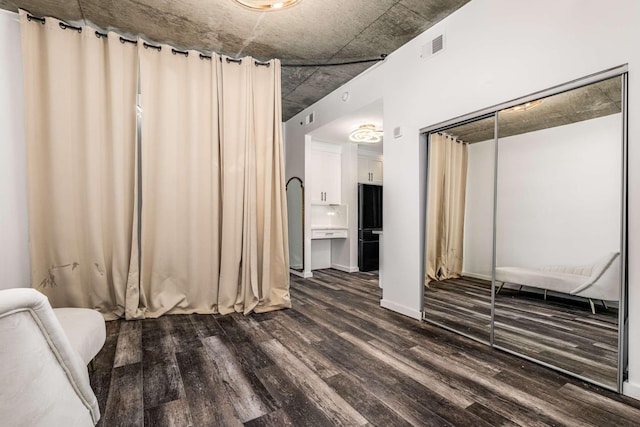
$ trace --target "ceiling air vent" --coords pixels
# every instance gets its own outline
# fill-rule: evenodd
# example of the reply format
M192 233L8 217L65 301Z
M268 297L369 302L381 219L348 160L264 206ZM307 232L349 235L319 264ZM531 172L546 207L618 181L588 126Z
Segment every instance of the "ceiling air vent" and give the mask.
M431 54L433 55L439 52L444 49L444 37L443 35L439 35L439 36L433 39L431 45Z
M435 55L444 50L445 46L445 42L443 33L433 39L429 42L425 43L421 48L420 57L423 59L427 59Z

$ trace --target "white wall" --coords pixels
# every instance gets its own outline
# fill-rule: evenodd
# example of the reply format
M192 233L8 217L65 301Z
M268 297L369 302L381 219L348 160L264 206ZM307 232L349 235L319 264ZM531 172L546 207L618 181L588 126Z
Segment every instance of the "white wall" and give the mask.
M620 250L621 183L622 125L621 114L616 114L605 117L503 139L499 141L497 227L497 265L533 267L547 264L572 265L588 264L601 258L610 252Z
M463 254L463 274L471 276L490 280L492 275L493 235L493 202L495 163L495 141L491 140L468 145L468 164L466 185Z
M497 233L497 265L531 267L553 264L562 265L590 264L610 252L620 250L621 141L622 119L620 113L599 118L500 139L499 145ZM492 258L494 144L493 140L469 145L469 162L465 213L464 274L491 278Z
M540 0L536 1L492 0L472 0L453 14L390 55L384 63L375 66L300 113L287 122L287 144L304 144L305 134L338 118L351 113L382 97L384 104L384 130L385 187L384 210L385 230L383 288L383 305L419 319L421 311L422 238L420 230L422 190L419 173L426 166L421 160L419 129L626 63L632 77L640 63L640 52L633 42L640 39L640 3L636 0L610 0L604 8L602 2L577 0ZM640 307L640 168L634 166L640 164L640 121L629 120L629 255L630 307ZM631 310L629 314L630 338L629 342L630 382L624 390L640 398L640 312ZM429 59L420 58L422 47L440 34L445 34L446 49ZM629 112L640 100L640 85L631 84L629 90ZM301 117L315 111L315 123L300 127ZM392 131L397 126L401 126L403 136L394 140ZM340 95L345 91L351 93L348 102L343 102Z
M332 256L331 263L332 267L344 271L353 272L358 270L357 255L358 232L357 217L358 209L357 196L357 173L358 149L357 144L345 141L342 145L341 161L342 165L341 172L341 203L347 206L348 220L347 218L348 236L346 239L332 239Z
M0 9L0 217L0 289L30 286L30 265L28 245L28 228L26 182L26 147L24 125L22 63L18 15Z

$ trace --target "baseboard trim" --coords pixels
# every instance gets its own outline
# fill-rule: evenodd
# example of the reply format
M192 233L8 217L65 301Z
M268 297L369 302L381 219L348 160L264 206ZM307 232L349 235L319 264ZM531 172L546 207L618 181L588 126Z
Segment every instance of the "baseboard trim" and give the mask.
M302 272L295 270L290 269L290 273L296 276L304 278L309 278L313 277L313 276L312 272Z
M640 384L632 383L627 381L623 383L623 394L627 396L635 399L640 400Z
M387 300L382 299L380 303L381 307L385 308L398 313L417 320L422 320L422 312Z
M490 281L492 280L492 277L479 274L466 272L462 272L462 276L467 276L473 278Z
M345 272L350 273L358 272L359 270L359 268L357 266L353 267L346 266L338 264L332 264L330 268Z

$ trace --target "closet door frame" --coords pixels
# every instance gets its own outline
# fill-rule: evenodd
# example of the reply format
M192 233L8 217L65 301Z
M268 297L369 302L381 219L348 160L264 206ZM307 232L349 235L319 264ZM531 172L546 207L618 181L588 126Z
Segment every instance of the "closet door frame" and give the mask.
M607 389L622 393L622 386L628 375L628 278L627 255L628 240L627 233L628 201L628 64L624 64L537 92L451 119L420 129L420 141L427 144L425 152L429 152L429 135L484 118L494 117L494 146L495 150L494 165L494 179L492 263L490 341L479 339L428 319L423 311L422 320L442 328L523 358ZM495 291L497 205L499 122L498 112L535 100L548 97L612 78L620 76L622 89L622 103L621 107L622 119L622 164L620 248L621 261L620 282L620 297L618 315L618 339L617 384L615 388L575 373L495 344L494 328L495 316ZM422 250L422 278L424 278L425 264L426 239L423 239ZM428 183L428 173L424 172L425 189L424 200L427 201ZM426 203L422 203L421 219L426 220ZM419 284L421 291L420 295L424 295L422 279ZM424 311L424 300L420 305Z

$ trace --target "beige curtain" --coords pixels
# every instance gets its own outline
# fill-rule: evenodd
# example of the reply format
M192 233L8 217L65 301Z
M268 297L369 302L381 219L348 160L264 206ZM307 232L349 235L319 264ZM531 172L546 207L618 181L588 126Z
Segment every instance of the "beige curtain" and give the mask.
M259 301L254 310L258 313L291 306L289 294L289 250L283 146L281 140L281 69L279 60L271 60L268 66L252 66L254 99L253 104L253 124L255 128L256 175L257 251L258 281L259 285L257 295Z
M65 306L88 307L98 309L110 318L123 316L127 302L127 282L137 282L137 269L130 270L130 265L137 265L137 251L133 249L135 168L137 57L135 46L121 43L117 35L109 33L107 37L98 38L92 29L85 27L80 32L71 28L61 29L59 21L47 17L44 24L27 18L27 13L20 11L22 38L28 173L29 218L32 286L45 293L54 307Z
M175 54L168 45L159 50L139 46L142 114L141 169L141 276L140 315L153 318L166 313L217 313L267 311L290 306L289 287L282 143L280 133L280 87L279 62L271 61L269 67L256 65L252 58L244 58L240 63L213 55L210 60L202 59L198 53Z
M212 60L200 60L198 52L189 52L188 56L173 53L170 46L162 46L160 52L139 42L142 119L141 154L141 296L140 307L144 317L156 317L166 313L213 313L216 307L220 249L220 227L219 141L217 97L219 62L215 56Z
M430 135L429 150L426 243L426 263L425 284L432 280L441 280L458 277L462 274L465 198L468 153L466 144L449 136L434 133Z

